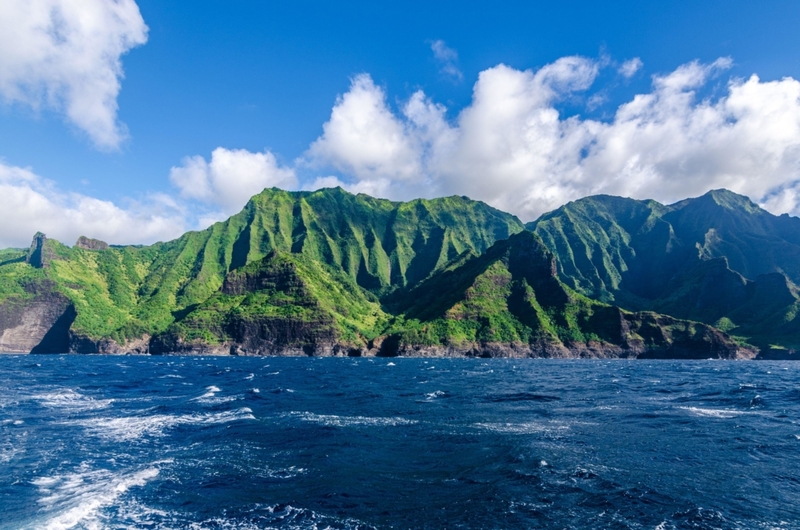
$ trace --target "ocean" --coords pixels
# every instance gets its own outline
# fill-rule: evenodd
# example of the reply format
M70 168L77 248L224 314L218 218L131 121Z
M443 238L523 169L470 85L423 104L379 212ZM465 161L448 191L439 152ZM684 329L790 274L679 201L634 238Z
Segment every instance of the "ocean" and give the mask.
M517 529L800 529L800 363L776 362L368 358L284 358L2 355L0 359L0 528L291 529Z

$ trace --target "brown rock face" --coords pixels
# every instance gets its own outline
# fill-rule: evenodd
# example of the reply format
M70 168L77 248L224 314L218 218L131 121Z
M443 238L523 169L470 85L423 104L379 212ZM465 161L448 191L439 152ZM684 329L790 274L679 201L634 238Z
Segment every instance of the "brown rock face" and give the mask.
M88 238L84 236L80 236L75 245L76 248L80 248L90 250L106 250L109 246L106 242L96 239Z
M118 343L112 339L93 339L80 335L70 333L69 340L69 353L92 354L145 354L149 353L150 347L150 336L146 334L139 338L131 340L123 344Z
M76 316L75 309L69 299L54 290L52 283L45 281L27 287L31 297L22 300L12 299L0 304L0 352L68 353L70 340L69 329Z

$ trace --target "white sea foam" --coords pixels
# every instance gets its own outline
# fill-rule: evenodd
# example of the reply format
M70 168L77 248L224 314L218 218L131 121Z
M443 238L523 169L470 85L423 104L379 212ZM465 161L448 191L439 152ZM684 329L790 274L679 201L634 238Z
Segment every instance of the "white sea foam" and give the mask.
M244 407L234 411L227 411L215 413L175 415L166 414L145 416L133 416L94 418L78 421L77 424L85 428L90 434L103 438L118 441L133 441L148 437L156 437L163 436L166 430L181 425L206 425L226 423L235 421L255 419L250 408Z
M239 396L225 396L217 397L217 393L221 392L221 389L216 386L212 385L205 388L206 392L202 395L192 399L191 401L196 401L200 403L216 405L237 400Z
M38 521L30 528L43 528L55 530L68 529L79 527L91 529L104 527L101 511L107 507L119 505L119 500L132 488L141 487L159 475L159 466L172 461L162 461L154 463L147 467L120 473L107 470L93 470L84 464L77 472L40 478L31 482L39 488L41 496L38 502L48 514L44 521Z
M708 417L724 419L728 419L748 413L747 411L736 410L732 409L717 409L694 407L678 407L700 417Z
M531 422L511 423L474 423L472 427L500 434L517 434L521 435L530 434L551 434L569 430L568 426L563 424Z
M335 528L373 528L355 519L350 518L342 519L318 513L308 509L299 508L289 505L276 505L262 508L260 516L257 512L251 512L250 521L238 521L223 517L218 517L198 522L189 522L186 527L192 530L205 530L209 528L214 528L224 530L256 530L266 528L285 528L297 530L323 530Z
M217 393L221 391L221 389L213 385L206 387L206 393L200 396L192 399L199 401L210 399L215 397Z
M342 427L359 426L394 426L416 424L418 420L411 420L399 417L377 417L355 416L321 415L308 412L290 412L287 416L297 417L304 421L322 424L328 426Z
M0 464L5 464L11 461L15 456L24 450L9 444L0 447Z
M72 389L60 389L32 396L34 400L38 401L43 405L50 408L55 408L67 410L75 412L82 411L104 409L110 407L114 400L112 399L97 399L83 395Z
M433 392L425 394L426 398L426 400L432 400L437 398L446 396L447 394L446 392L439 390Z

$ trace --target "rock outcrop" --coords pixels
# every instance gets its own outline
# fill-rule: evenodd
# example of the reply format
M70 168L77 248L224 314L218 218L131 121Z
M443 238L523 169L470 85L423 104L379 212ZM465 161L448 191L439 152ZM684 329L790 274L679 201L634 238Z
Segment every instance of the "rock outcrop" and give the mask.
M54 256L52 250L47 243L48 240L45 234L37 232L34 236L27 255L25 262L36 268L43 268L47 267Z
M78 248L89 250L105 250L109 248L108 243L97 239L88 238L85 236L80 236L76 242L74 246Z

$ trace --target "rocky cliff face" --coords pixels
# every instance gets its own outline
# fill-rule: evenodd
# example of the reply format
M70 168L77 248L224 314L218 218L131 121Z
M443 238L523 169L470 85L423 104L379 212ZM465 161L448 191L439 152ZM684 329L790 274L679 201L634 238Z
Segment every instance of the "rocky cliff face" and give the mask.
M70 327L76 316L74 307L69 299L55 290L52 282L43 281L26 285L27 296L10 299L0 304L0 351L7 352L60 353L69 351L70 335Z

